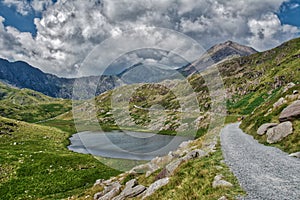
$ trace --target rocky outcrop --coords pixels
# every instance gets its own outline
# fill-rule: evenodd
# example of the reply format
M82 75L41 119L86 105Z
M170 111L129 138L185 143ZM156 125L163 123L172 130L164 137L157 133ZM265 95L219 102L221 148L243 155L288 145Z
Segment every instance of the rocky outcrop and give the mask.
M169 154L165 156L159 157L154 158L149 162L145 164L141 165L135 167L129 171L112 178L108 180L103 180L101 179L97 180L95 184L104 188L103 192L98 192L94 197L95 200L101 199L105 199L109 198L115 200L121 200L135 197L144 199L152 194L160 188L168 184L169 182L169 177L173 175L178 167L183 163L193 159L198 159L206 156L215 151L218 140L218 136L219 130L215 129L204 136L203 140L200 144L196 141L187 141L182 143L177 150L169 152ZM135 175L141 173L145 173L146 178L152 174L161 168L161 172L155 177L154 182L150 184L148 188L142 185L138 184L137 180L133 179L127 182L125 186L120 186L120 183L124 181L125 178L132 174ZM198 148L201 143L201 149Z
M291 121L295 119L300 118L300 100L296 100L298 101L295 101L290 105L282 111L279 117L279 120L280 122Z
M118 182L114 182L110 184L109 184L106 186L104 186L104 190L101 192L95 194L94 197L95 200L110 200L119 194L121 189L121 184Z
M169 182L169 178L167 178L169 177L158 180L149 186L149 187L144 194L142 199L146 199L145 198L152 195L155 191L164 186L168 184Z
M128 198L132 198L137 196L142 193L146 190L146 187L142 185L138 185L138 183L136 179L131 179L133 180L128 181L125 186L124 190L117 196L112 199L113 200L124 200Z
M261 125L257 131L257 134L260 135L264 135L267 131L269 129L278 125L277 123L268 123Z
M230 187L234 186L229 182L222 179L224 178L223 175L218 175L216 176L215 176L212 186L214 187L212 188L225 187Z
M271 144L275 143L280 141L289 135L293 133L293 127L292 123L288 121L289 122L284 122L272 128L268 129L267 134L267 142Z

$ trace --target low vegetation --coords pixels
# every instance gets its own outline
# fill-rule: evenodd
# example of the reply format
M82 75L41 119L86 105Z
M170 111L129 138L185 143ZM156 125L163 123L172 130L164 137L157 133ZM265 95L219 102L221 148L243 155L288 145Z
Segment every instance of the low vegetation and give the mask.
M0 83L0 116L27 122L36 122L46 120L57 116L71 110L72 105L70 100L58 99L52 98L37 92L27 89L19 89L8 86Z
M91 187L94 183L96 179L102 178L107 179L120 173L120 172L110 168L97 161L93 156L76 153L67 150L68 138L71 134L58 129L11 120L1 117L0 120L0 173L0 199L58 199L65 198L75 193L79 193L87 188Z

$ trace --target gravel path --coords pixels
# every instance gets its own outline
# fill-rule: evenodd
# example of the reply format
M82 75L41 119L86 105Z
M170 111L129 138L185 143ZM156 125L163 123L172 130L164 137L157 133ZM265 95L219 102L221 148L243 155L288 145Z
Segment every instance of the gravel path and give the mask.
M221 139L222 149L225 159L226 164L230 167L242 186L246 191L248 195L245 199L250 200L300 200L300 159L289 157L288 154L276 148L268 147L258 143L253 137L242 132L238 123L227 125L221 132Z

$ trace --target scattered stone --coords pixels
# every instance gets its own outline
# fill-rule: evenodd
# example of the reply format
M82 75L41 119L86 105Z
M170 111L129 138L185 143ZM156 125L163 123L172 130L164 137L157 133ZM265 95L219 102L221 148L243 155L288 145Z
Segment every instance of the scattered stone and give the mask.
M269 129L278 125L277 123L267 123L262 125L258 128L257 133L259 135L264 135L267 131Z
M296 86L296 84L292 82L291 82L287 84L284 88L283 92L287 92L287 91L295 86Z
M146 190L146 187L142 185L138 185L138 183L136 179L132 179L126 183L125 189L117 196L112 199L115 200L124 200L128 198L132 198L137 196L142 193Z
M268 129L267 134L267 142L271 144L281 141L284 138L293 133L293 126L291 122L289 121L285 122L284 122L272 128Z
M287 99L286 101L285 98L281 97L277 102L273 104L273 108L275 109L286 103L287 103Z
M300 152L295 152L297 153L293 153L288 156L293 157L300 158Z
M280 122L290 121L296 119L296 118L300 118L300 100L296 100L298 101L295 101L281 112L279 119Z
M216 176L215 176L212 186L214 187L212 188L223 187L232 187L233 185L231 183L224 180L222 179L224 178L223 175L218 175Z
M180 144L179 147L180 148L184 149L188 148L191 142L192 142L190 139L189 141L185 141Z
M169 177L158 180L149 186L150 187L146 190L145 194L144 194L142 199L146 199L145 198L152 195L155 191L164 186L168 184L169 182L169 178L167 178Z
M222 197L217 200L226 200L228 199L224 196L222 196Z
M94 185L94 186L99 185L100 185L106 180L102 179L98 179L98 181L97 179Z

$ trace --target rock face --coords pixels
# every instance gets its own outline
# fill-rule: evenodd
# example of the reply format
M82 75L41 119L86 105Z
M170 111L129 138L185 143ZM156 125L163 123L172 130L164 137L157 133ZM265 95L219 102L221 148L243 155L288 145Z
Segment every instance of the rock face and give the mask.
M300 100L296 100L298 101L295 101L290 105L286 108L284 109L280 115L279 120L281 122L290 121L295 119L300 118Z
M267 142L271 144L275 143L280 141L289 135L293 133L293 127L292 123L288 121L289 122L284 122L272 128L268 129L267 134Z
M260 135L264 135L267 131L269 129L278 125L277 123L268 123L261 125L257 131L257 134Z
M212 188L223 187L230 187L234 186L230 183L224 180L223 179L223 175L219 175L215 176L212 186L214 187Z

